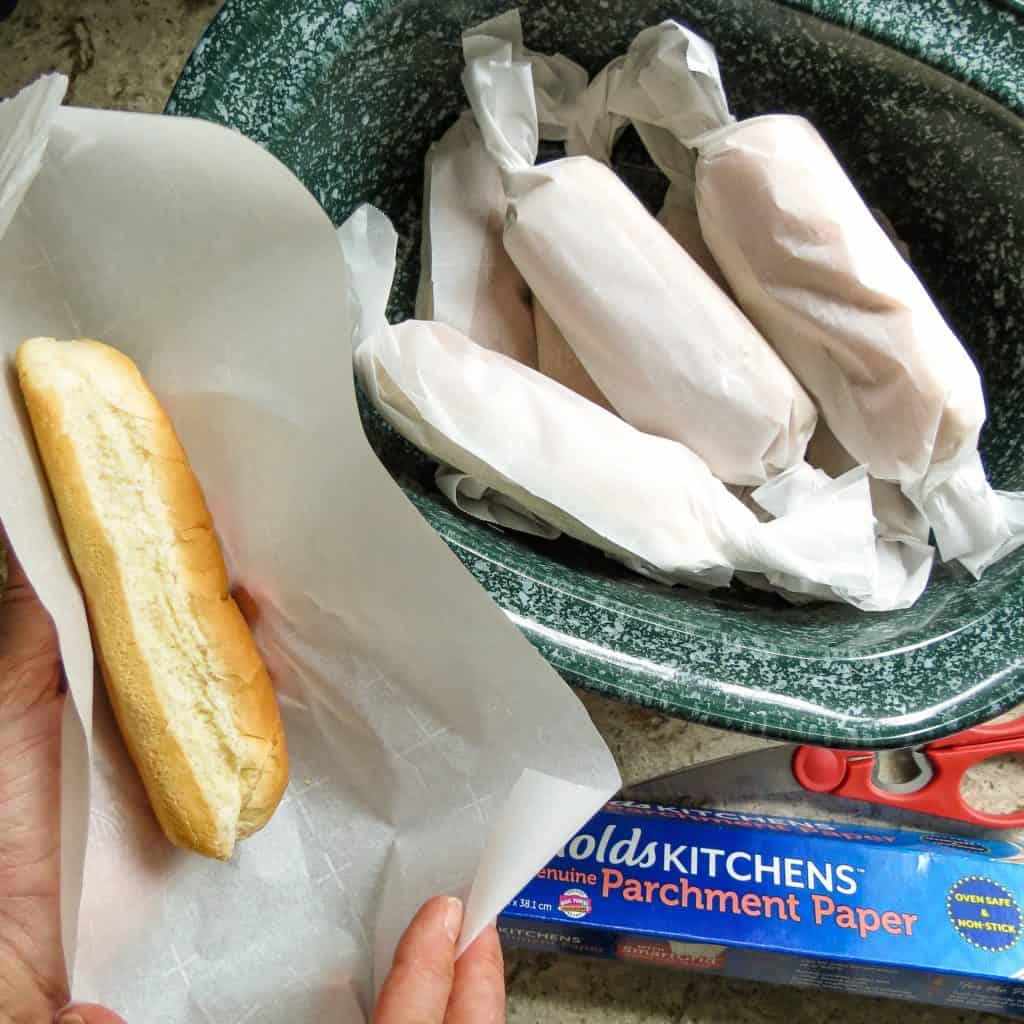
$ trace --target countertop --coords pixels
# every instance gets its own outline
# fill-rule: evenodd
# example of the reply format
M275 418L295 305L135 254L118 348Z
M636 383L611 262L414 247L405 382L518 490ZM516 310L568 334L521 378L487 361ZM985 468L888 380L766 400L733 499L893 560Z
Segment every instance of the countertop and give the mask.
M951 1011L890 1001L742 982L693 973L545 955L511 953L507 956L508 1024L746 1024L845 1021L854 1024L984 1024L1002 1019L986 1014ZM77 105L159 113L192 47L220 5L219 0L85 0L71 5L64 0L20 0L14 14L0 24L0 99L8 96L46 71L57 69L70 75L69 102ZM627 783L689 764L762 746L758 740L692 724L586 694L580 696L609 745ZM969 794L977 805L999 812L1024 806L1024 772L1018 763L987 764L969 782ZM846 804L778 799L734 805L746 809L848 820L878 819L880 813Z

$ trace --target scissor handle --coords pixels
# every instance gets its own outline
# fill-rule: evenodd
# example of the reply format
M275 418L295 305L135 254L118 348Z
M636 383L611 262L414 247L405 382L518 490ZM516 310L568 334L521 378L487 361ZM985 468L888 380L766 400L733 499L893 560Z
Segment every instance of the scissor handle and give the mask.
M1024 752L1024 715L1010 721L996 724L984 725L965 730L942 739L925 744L923 748L929 751L957 747L965 747L980 744L986 744L996 741L1017 739L1021 740L1021 751Z
M852 754L844 751L812 746L800 746L795 750L791 766L792 774L804 789L813 792L841 795L839 791L846 779Z
M967 748L953 747L927 750L934 774L930 782L915 793L893 792L876 785L873 779L874 756L812 747L799 747L793 756L792 769L794 776L804 788L816 792L828 792L834 795L962 821L989 829L1024 828L1024 810L1005 814L990 814L972 807L962 798L961 785L964 776L973 765L1003 754L1024 753L1024 738L1017 735Z

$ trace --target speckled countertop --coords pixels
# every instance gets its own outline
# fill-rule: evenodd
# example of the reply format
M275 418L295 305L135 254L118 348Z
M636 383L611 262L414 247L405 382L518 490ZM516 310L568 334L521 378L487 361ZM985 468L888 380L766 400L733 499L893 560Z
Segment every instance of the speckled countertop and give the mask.
M990 1015L941 1010L881 1000L769 986L632 965L584 961L547 955L509 954L507 966L509 1024L755 1024L784 1021L788 1024L816 1024L831 1020L877 1024L982 1024L1000 1019ZM160 112L191 48L219 6L219 0L85 0L71 5L64 0L20 0L14 14L0 25L0 97L6 97L45 71L57 68L71 76L70 102L80 105ZM675 720L585 694L582 698L617 760L627 783L684 765L755 748L757 740ZM975 803L995 812L1024 806L1024 772L1017 763L989 764L968 782ZM854 806L777 800L744 805L750 809L857 820Z

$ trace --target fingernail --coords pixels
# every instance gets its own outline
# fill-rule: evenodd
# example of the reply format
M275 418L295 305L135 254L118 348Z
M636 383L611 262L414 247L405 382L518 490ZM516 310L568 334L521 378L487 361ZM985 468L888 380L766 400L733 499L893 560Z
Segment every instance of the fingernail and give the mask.
M463 906L461 901L454 897L448 897L446 903L446 908L444 922L444 929L449 940L454 944L458 939L463 917Z
M82 1018L79 1014L72 1012L72 1013L60 1015L56 1020L56 1024L85 1024L84 1018Z

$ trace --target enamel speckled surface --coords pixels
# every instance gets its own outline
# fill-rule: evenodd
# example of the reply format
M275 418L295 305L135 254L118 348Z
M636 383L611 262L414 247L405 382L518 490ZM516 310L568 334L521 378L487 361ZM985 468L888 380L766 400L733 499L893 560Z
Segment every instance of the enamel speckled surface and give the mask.
M885 210L911 247L913 261L983 369L991 411L982 450L997 487L1024 488L1024 350L1016 343L1024 318L1024 179L1024 20L1000 6L979 0L805 0L799 5L833 21L764 0L547 0L521 4L527 43L538 50L560 50L595 71L644 27L670 15L683 19L715 42L734 111L741 116L778 110L803 113L820 127L869 201ZM585 687L685 717L739 730L851 746L896 745L953 730L1015 704L1024 692L1024 551L995 568L979 584L941 568L917 608L874 617L838 606L794 608L742 589L708 595L648 584L572 541L541 542L503 534L459 516L436 495L427 462L364 408L370 441L417 506L503 608L565 676ZM196 49L167 110L204 117L233 126L267 146L295 171L338 223L362 200L378 204L394 219L402 237L400 277L390 310L395 318L410 314L416 278L423 152L462 108L459 31L510 5L479 0L417 3L382 0L230 0ZM664 183L650 171L635 140L627 137L617 154L618 167L649 203L658 202Z

